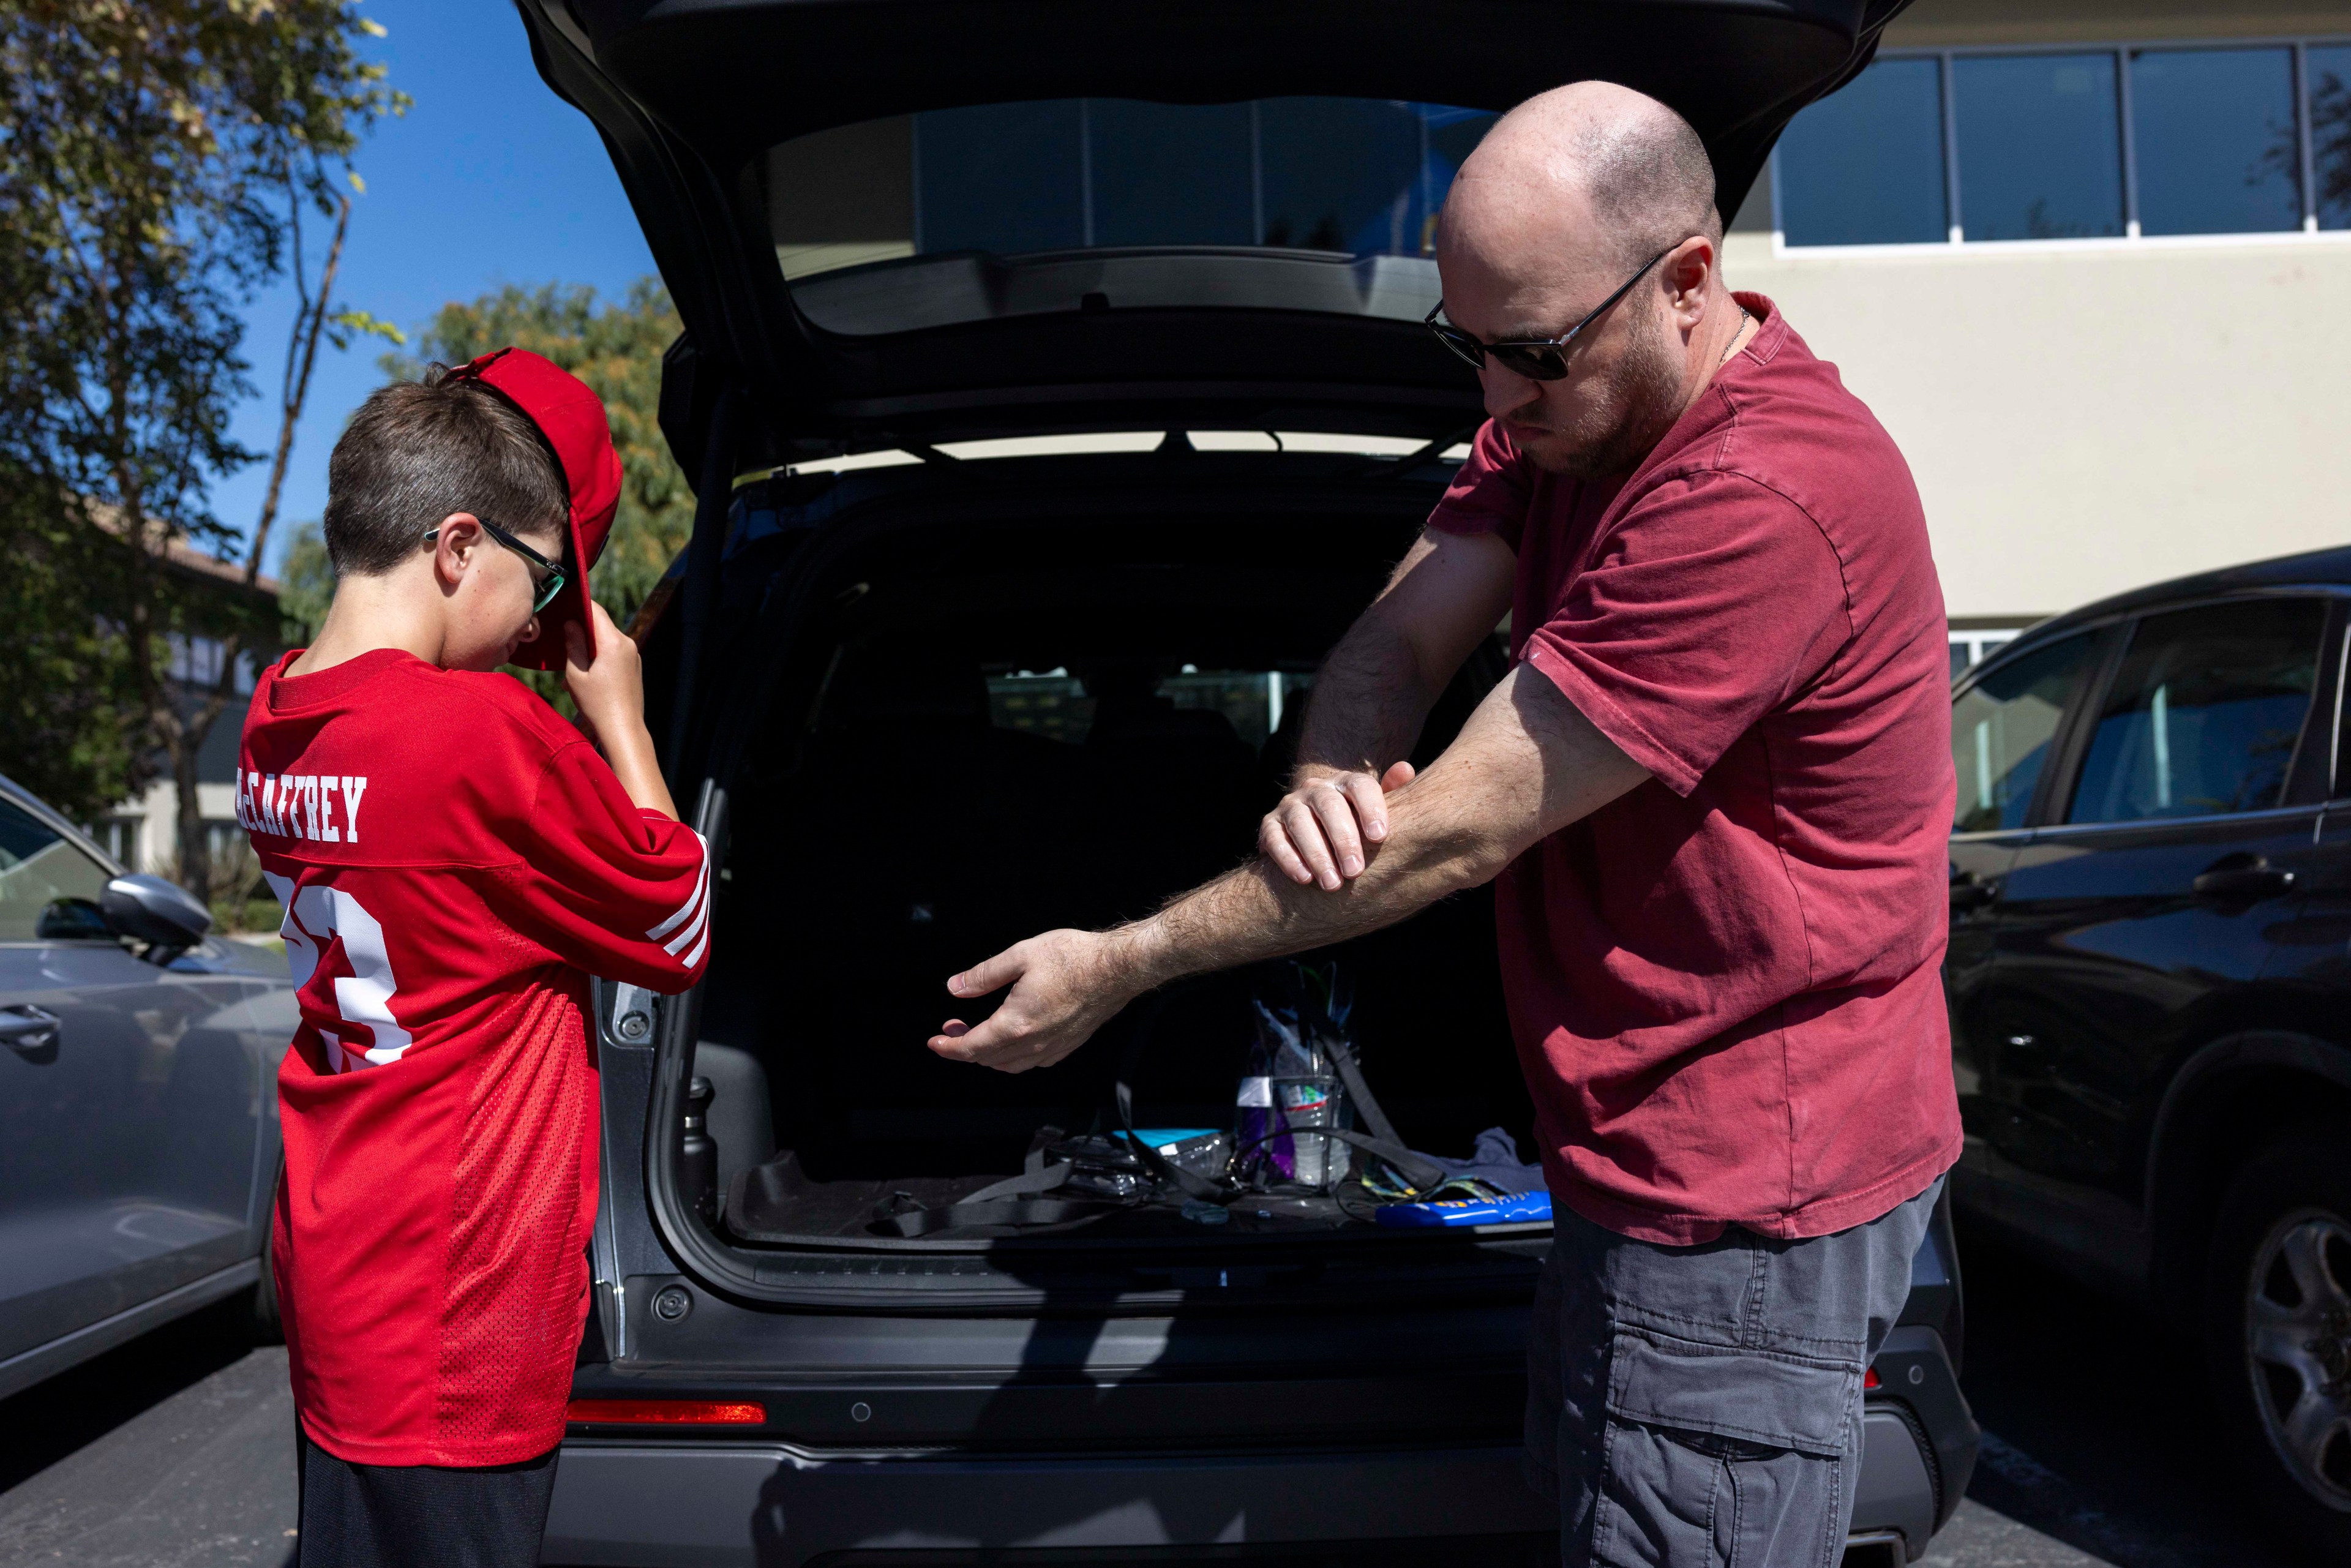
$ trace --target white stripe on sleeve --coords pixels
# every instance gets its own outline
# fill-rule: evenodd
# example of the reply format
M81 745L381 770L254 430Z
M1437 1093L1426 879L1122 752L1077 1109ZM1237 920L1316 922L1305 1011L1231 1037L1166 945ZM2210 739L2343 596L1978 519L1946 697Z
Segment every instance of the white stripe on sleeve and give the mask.
M700 870L689 898L662 922L645 932L649 940L660 941L697 915L704 905L709 879L708 849L706 841L695 833L702 858Z

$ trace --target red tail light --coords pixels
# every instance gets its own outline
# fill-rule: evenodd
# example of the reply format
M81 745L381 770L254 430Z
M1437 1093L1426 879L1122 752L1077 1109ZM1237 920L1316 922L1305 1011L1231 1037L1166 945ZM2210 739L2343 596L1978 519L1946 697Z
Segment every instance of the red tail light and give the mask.
M1864 1390L1876 1390L1881 1386L1881 1381L1876 1367L1872 1366L1865 1371ZM579 1402L575 1402L576 1408ZM574 1419L580 1418L575 1416Z
M574 1399L569 1402L566 1418L571 1423L694 1425L763 1425L767 1419L764 1405L755 1402L734 1402L652 1399Z

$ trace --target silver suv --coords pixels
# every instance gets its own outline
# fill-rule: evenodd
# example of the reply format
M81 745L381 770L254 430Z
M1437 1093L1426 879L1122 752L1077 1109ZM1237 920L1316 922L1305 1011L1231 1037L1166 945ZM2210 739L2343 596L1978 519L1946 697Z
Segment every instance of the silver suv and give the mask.
M1034 929L1115 920L1233 863L1284 773L1313 670L1428 514L1482 414L1476 383L1420 326L1437 299L1428 225L1453 168L1500 108L1577 75L1618 78L1674 102L1707 140L1733 208L1790 114L1866 62L1886 5L1493 5L1489 0L1089 5L522 0L540 70L602 133L687 328L664 363L662 424L701 497L692 544L636 626L667 773L719 857L714 965L699 993L670 1002L611 986L601 997L605 1187L592 1252L595 1297L546 1545L548 1561L587 1563L1532 1563L1556 1554L1552 1512L1520 1479L1524 1328L1547 1221L1413 1232L1374 1223L1365 1193L1195 1207L1155 1174L1120 1204L1078 1200L1054 1163L1092 1129L1231 1130L1260 973L1212 977L1137 1009L1056 1068L1006 1078L931 1057L946 975ZM1309 960L1350 977L1363 1075L1413 1149L1520 1158L1531 1114L1502 1009L1490 912L1472 897ZM1956 1381L1961 1312L1949 1228L1939 1219L1917 1260L1912 1302L1873 1371L1854 1550L1879 1562L1916 1558L1964 1491L1977 1436ZM1504 668L1499 643L1471 660L1419 742L1437 750Z

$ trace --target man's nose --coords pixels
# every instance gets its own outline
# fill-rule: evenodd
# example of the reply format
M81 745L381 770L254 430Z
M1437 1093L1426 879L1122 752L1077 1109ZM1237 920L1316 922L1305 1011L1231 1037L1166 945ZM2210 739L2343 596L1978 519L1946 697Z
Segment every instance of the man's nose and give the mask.
M1499 420L1541 400L1541 385L1533 380L1502 368L1489 356L1487 363L1479 370L1484 405L1489 417Z

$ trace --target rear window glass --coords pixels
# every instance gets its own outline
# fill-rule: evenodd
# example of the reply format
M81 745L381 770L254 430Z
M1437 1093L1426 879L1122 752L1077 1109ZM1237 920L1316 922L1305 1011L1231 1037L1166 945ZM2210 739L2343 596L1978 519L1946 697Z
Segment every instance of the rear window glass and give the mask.
M767 168L770 228L787 277L919 255L977 250L1006 254L1094 247L1191 246L1296 247L1364 255L1432 256L1435 218L1457 169L1498 116L1487 111L1407 101L1337 98L1276 98L1233 104L1174 105L1111 99L1049 100L944 110L866 122L793 140L771 149Z
M69 898L97 902L109 878L103 868L59 834L13 805L0 800L0 942L26 942L37 939L42 914L55 900Z
M2102 822L2215 815L2272 808L2280 802L2314 685L2325 606L2315 600L2277 600L2214 605L2149 617L2138 623L2089 744L2068 821Z
M1176 715L1219 715L1238 738L1259 750L1311 686L1312 675L1304 673L1207 669L1186 664L1169 674L1123 660L1072 671L1065 666L1046 671L1009 670L990 673L987 681L993 726L1075 745L1086 742L1100 715L1106 722L1105 735L1151 734L1188 723Z
M2083 632L2023 655L1988 673L1956 699L1953 719L1953 757L1958 781L1955 831L1997 831L2022 826L2065 708L2085 667L2095 640Z

